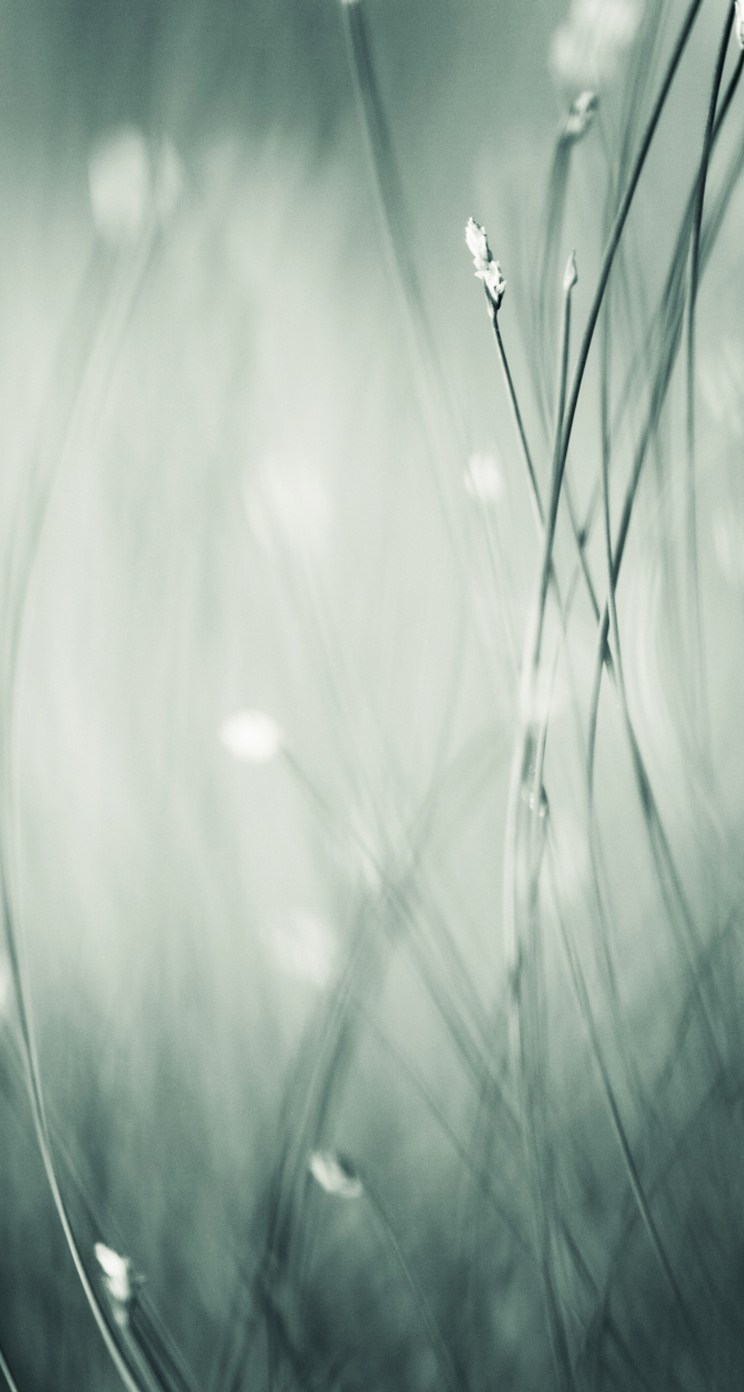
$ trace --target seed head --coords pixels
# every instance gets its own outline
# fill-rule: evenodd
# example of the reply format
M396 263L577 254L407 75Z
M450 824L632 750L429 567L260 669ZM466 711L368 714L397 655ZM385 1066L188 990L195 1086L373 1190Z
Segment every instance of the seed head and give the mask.
M315 1151L310 1155L308 1164L313 1177L324 1191L337 1197L352 1199L360 1197L363 1192L362 1182L354 1167L348 1159L337 1153L329 1151Z
M578 278L577 271L575 251L571 250L564 273L563 284L564 293L568 293L577 283Z
M109 1298L114 1318L121 1328L127 1328L130 1307L133 1297L136 1283L132 1275L131 1260L127 1257L123 1257L99 1241L94 1247L95 1255L103 1274L103 1283Z
M578 141L585 135L592 123L598 107L598 98L595 92L589 88L579 94L571 105L563 127L563 138L572 143Z
M740 48L744 51L744 0L735 0L735 34Z
M466 226L465 233L466 243L475 263L482 262L487 262L491 260L491 254L485 230L483 226L470 217Z
M481 279L485 285L495 310L499 309L505 291L506 285L499 262L491 260L484 268L476 270L477 277Z
M473 257L476 277L482 280L487 292L493 310L497 311L501 305L506 285L499 262L493 259L484 227L479 224L471 217L468 221L465 231L466 243Z

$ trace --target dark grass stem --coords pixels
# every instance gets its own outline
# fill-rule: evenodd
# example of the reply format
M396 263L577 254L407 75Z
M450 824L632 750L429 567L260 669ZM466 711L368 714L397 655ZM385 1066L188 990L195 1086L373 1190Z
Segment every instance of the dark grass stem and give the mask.
M689 195L681 222L666 281L653 322L652 332L663 352L652 383L645 422L637 444L613 549L613 584L617 586L635 501L646 457L658 430L667 393L671 382L674 363L680 345L682 326L682 281L692 220L696 184ZM699 264L699 280L703 276L730 200L744 164L744 149L737 147L708 222L703 228ZM588 766L590 787L593 780L599 698L606 645L609 634L609 608L605 603L599 627L598 651L588 718ZM741 53L730 80L714 126L713 143L717 140L744 70L744 53ZM616 419L615 429L632 395L633 383L642 364L647 367L652 345L651 336L645 351L631 368ZM601 480L594 489L585 520L585 530L590 531L593 517L601 497Z
M515 749L510 787L504 878L504 928L510 972L508 999L512 1053L523 1117L527 1123L526 1066L522 995L523 988L524 950L518 927L520 866L524 861L524 851L520 852L520 805L526 783L533 778L538 750L532 704L536 676L540 661L548 589L553 567L553 552L559 502L573 424L591 344L613 264L645 161L674 77L702 2L692 0L669 62L613 224L579 352L565 414L559 413L537 595L525 647L522 677L523 710L521 732ZM645 1200L620 1118L588 1002L569 950L569 960L581 1010L590 1028L590 1040L602 1077L629 1175L652 1240L668 1280L684 1308L675 1279ZM560 1322L551 1306L551 1292L545 1288L557 1372L566 1387L573 1383L573 1374L566 1346L561 1347ZM533 785L532 798L533 808L539 791ZM602 647L603 665L607 634Z
M589 755L587 767L591 795L593 779L599 695L603 666L603 646L609 631L613 638L613 648L619 640L615 591L633 503L647 449L659 420L679 342L682 322L681 285L684 245L691 223L693 200L700 181L698 174L683 220L667 284L667 293L662 303L671 307L672 320L665 338L667 350L653 384L648 419L637 450L616 544L612 550L609 522L609 484L606 474L608 450L603 446L603 511L608 574L608 595L601 624L589 716ZM713 1018L696 978L697 933L692 912L679 876L630 717L622 676L620 671L619 697L643 813L649 830L649 840L669 921L673 927L683 960L698 998L710 1047L714 1057L720 1058ZM729 106L742 68L738 65L729 87L716 125L711 127L711 146ZM702 240L700 267L711 245ZM731 186L730 180L724 187L724 195Z
M487 1202L514 1240L525 1258L533 1261L534 1253L526 1235L504 1198L497 1191L491 1175L485 1167L478 1164L473 1155L472 1147L461 1137L437 1100L426 1081L404 1051L374 1016L369 1013L363 1006L368 1022L382 1045L409 1080L411 1088L436 1120L443 1133L449 1140L452 1148L462 1162L466 1171L481 1191Z
M647 371L649 359L653 352L662 350L673 331L672 326L679 312L683 271L691 229L697 185L694 183L687 198L665 284L647 330L643 347L635 356L625 377L613 417L612 434L618 432L628 411L636 399L639 381ZM714 148L730 110L744 64L744 54L740 54L717 113L712 134L712 148ZM722 201L724 208L727 200L719 196L715 211L703 229L699 262L699 275L701 279L708 260L711 247L717 236L717 224L720 220ZM588 537L591 533L601 497L601 480L594 483L583 524L583 533ZM744 155L739 155L724 182L724 189L733 190Z
M483 286L489 318L492 325L504 381L516 431L527 472L531 502L538 530L541 534L544 526L544 509L533 459L515 386L500 327L498 312L487 286Z
M520 731L512 764L507 815L507 832L504 862L504 927L510 971L508 1006L513 1065L522 1120L526 1165L535 1202L535 1232L552 1353L559 1386L569 1389L575 1385L564 1320L554 1276L552 1254L552 1219L540 1159L535 1108L535 1079L529 1041L529 1021L537 1041L536 1008L539 989L539 864L547 814L542 781L547 725L535 710L535 695L540 665L544 618L550 569L543 567L524 652L520 687L521 713ZM577 280L573 252L564 275L562 316L554 441L554 471L560 451L568 369L572 293ZM520 922L523 901L526 905L524 931ZM549 531L543 528L546 545Z
M696 424L695 402L696 376L695 370L696 313L699 282L701 237L707 176L712 149L716 111L726 58L732 37L732 5L728 3L711 86L706 115L701 158L697 174L690 254L689 287L687 306L686 403L686 575L691 618L690 649L690 675L694 712L697 716L709 764L711 759L708 700L702 625L696 511Z
M582 384L598 318L615 258L649 150L680 62L703 0L691 0L669 61L615 218L603 259L596 288L579 349L566 410L558 466L552 483L557 505L547 513L550 530L544 566L549 566L552 554L553 536L557 506Z
M450 1392L464 1392L466 1384L456 1368L448 1345L436 1319L433 1314L421 1284L399 1242L385 1205L378 1190L364 1175L364 1195L380 1230L403 1276L428 1337L432 1349L435 1354L443 1380Z
M540 407L547 431L553 409L550 398L553 387L546 349L554 330L554 317L552 325L548 309L558 276L560 242L563 230L572 151L574 143L561 129L555 142L548 183L548 189L543 217L542 247L538 253L539 263L535 317L533 335L537 365L535 385Z
M547 848L548 870L552 884L560 937L579 1014L585 1029L605 1100L637 1210L672 1296L690 1334L694 1335L695 1326L650 1206L650 1198L646 1191L623 1120L621 1111L604 1054L587 984L577 949L560 905L555 862L557 852L549 827Z
M660 1159L657 1151L654 1173L644 1187L649 1203L661 1192L703 1123L709 1110L723 1100L725 1093L725 1079L719 1077L714 1080L681 1129L670 1141L668 1137ZM593 1341L600 1342L605 1334L615 1337L617 1329L609 1314L612 1287L639 1223L643 1218L632 1192L621 1230L613 1249L604 1285L591 1323L585 1334L580 1357L585 1355ZM738 1309L731 1312L738 1326L739 1320ZM740 1084L737 1089L738 1100L741 1101L742 1089Z
M666 348L652 385L647 421L638 444L612 556L608 596L601 622L589 714L589 746L588 773L590 790L593 784L598 709L603 665L603 646L610 628L613 593L616 588L642 468L650 442L657 427L672 375L673 364L680 345L683 315L681 293L685 241L689 234L697 179L686 208L668 279L664 302L668 325L664 337ZM624 718L642 809L649 831L649 840L668 917L692 985L697 994L709 1045L714 1057L721 1059L713 1018L696 977L696 960L699 947L694 918L676 867L635 735L628 718L626 702ZM712 216L710 234L703 229L700 250L700 273L704 268L736 181L742 157L738 150L720 193ZM742 72L741 56L730 82L714 128L713 139L720 130Z

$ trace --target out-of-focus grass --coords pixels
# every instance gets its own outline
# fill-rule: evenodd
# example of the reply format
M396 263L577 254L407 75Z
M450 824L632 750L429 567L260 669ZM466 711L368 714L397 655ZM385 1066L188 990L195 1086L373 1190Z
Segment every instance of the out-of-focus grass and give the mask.
M741 1378L739 906L742 515L738 252L740 92L713 137L701 228L692 364L697 409L691 438L684 375L691 217L723 7L703 2L619 243L568 446L534 669L520 697L518 671L543 544L487 318L461 242L466 215L484 217L508 284L498 322L548 518L562 266L577 247L568 388L606 242L684 12L683 5L574 4L567 14L412 6L363 5L168 11L75 6L13 10L0 129L2 336L2 865L25 1002L2 958L0 1348L18 1388L119 1386L64 1241L37 1146L46 1143L87 1271L114 1339L142 1388L598 1387L738 1388ZM145 1284L118 1306L93 1255L95 1242L129 1258ZM699 638L691 637L686 459L692 437ZM570 150L560 136L571 99L597 84L596 121ZM24 1076L30 1040L47 1107L35 1130ZM509 762L526 730L525 759L509 823ZM739 57L732 31L722 92Z

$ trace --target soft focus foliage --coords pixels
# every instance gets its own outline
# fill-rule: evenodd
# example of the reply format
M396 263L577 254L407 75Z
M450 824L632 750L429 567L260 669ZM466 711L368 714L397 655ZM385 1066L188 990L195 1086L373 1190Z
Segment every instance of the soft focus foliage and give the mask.
M0 62L1 407L0 873L6 940L0 951L0 1355L21 1392L112 1392L122 1384L97 1323L101 1318L143 1392L333 1392L741 1390L742 1203L742 588L744 584L741 89L713 133L696 256L693 222L717 44L728 24L719 113L739 56L736 10L703 0L618 243L579 391L571 388L608 237L686 8L682 0L477 1L293 0L279 6L9 0ZM562 399L576 406L564 464Z

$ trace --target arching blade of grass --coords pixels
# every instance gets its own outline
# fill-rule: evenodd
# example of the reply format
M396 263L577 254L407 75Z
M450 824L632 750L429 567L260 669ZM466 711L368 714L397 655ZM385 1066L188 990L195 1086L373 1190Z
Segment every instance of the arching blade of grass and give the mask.
M420 370L427 414L437 458L442 454L442 445L435 439L443 424L451 431L455 430L454 413L439 357L413 250L405 197L391 133L377 79L365 5L341 3L340 8L349 51L349 64L353 79L362 123L368 146L372 171L377 191L381 222L387 237L391 260L404 303L405 317L412 337L414 354ZM431 394L446 402L447 414L442 420Z
M636 452L616 538L608 564L608 597L600 625L589 717L588 758L587 768L590 790L593 782L598 707L603 667L603 645L616 620L615 593L631 519L633 505L650 441L658 423L671 379L673 366L681 341L683 314L681 288L684 272L686 240L691 231L695 192L699 183L697 177L683 217L663 300L667 328L663 338L665 349L653 380L647 418ZM697 937L693 916L676 867L629 713L626 695L621 687L621 706L643 812L649 831L649 840L669 918L688 971L694 979ZM713 133L720 129L742 72L741 61L733 75ZM710 1009L701 995L700 1002L710 1046L716 1058L719 1052ZM726 205L735 184L740 158L737 154L719 196L719 204ZM700 273L713 244L703 236L700 253ZM605 546L609 547L605 507ZM720 226L720 217L716 209L714 226ZM606 497L606 480L602 490Z
M376 74L364 5L341 2L340 8L357 103L368 148L382 226L386 237L394 277L400 293L421 410L443 522L458 570L455 632L461 645L466 629L464 579L468 572L467 550L448 502L447 480L453 457L465 460L464 433L456 413L439 358L412 247L404 192L389 126ZM450 665L450 680L435 767L440 768L445 761L459 685L463 648L459 646Z
M587 321L583 334L559 438L556 444L537 598L525 651L525 670L530 681L540 657L547 594L552 568L552 558L560 496L572 430L591 345L613 264L643 168L670 89L700 7L701 0L692 0L685 17L664 76L609 237ZM528 740L524 739L517 764L521 764L519 778L523 777L529 764L525 762ZM603 663L607 635L603 632Z
M124 1350L113 1333L101 1299L89 1276L59 1183L46 1116L33 1026L28 995L17 949L17 937L13 925L7 893L7 870L2 875L2 908L8 954L14 986L22 1044L28 1094L36 1139L50 1193L81 1287L112 1363L127 1392L142 1392L143 1386L140 1371L134 1362L131 1352Z
M7 1387L8 1392L19 1392L18 1388L2 1350L0 1350L0 1371Z
M45 1115L57 1173L64 1177L64 1190L72 1197L67 1201L68 1212L76 1209L78 1217L82 1214L90 1232L115 1237L120 1251L126 1247L114 1229L111 1214L95 1191L95 1182L80 1156L74 1156L64 1133L65 1129L53 1106L45 1099ZM155 1346L161 1349L173 1373L172 1377L158 1383L171 1392L196 1392L195 1382L181 1352L148 1295L146 1288L137 1289L129 1311L129 1327L141 1352L146 1352L147 1339L139 1339L142 1328L138 1317L143 1316L145 1331ZM19 1102L27 1096L27 1071L23 1046L20 1041L5 1054L12 1070L12 1077L20 1092ZM33 1121L31 1117L29 1121L32 1137L36 1140ZM79 1230L80 1223L72 1224L74 1230Z
M620 668L616 682L642 806L649 830L649 837L670 920L673 924L680 909L684 928L683 954L690 972L694 972L696 934L692 915L673 861L667 835L664 829L630 716L622 673ZM602 487L605 549L609 576L607 605L601 626L590 712L588 771L590 791L592 786L599 684L604 666L603 647L608 631L612 634L613 646L619 642L615 593L615 573L609 512L609 442L607 436L607 414L603 418L602 462ZM673 295L673 286L679 286L682 269L683 236L689 225L689 203L673 260L664 303L671 311L677 330L681 324L681 300ZM663 363L652 390L652 404L648 424L653 427L657 421L671 374L671 362L668 357ZM709 1043L717 1056L718 1050L710 1013L700 1001L706 1017ZM629 518L626 497L626 507L620 534ZM650 430L648 428L642 439L643 455ZM727 94L726 110L733 91L732 87ZM722 108L721 120L726 113Z
M716 111L727 53L732 39L732 12L728 6L715 66L706 115L702 151L697 173L690 255L689 289L687 301L686 411L686 570L688 603L690 610L690 676L694 705L700 725L703 743L710 757L709 717L701 609L696 512L696 471L695 390L696 310L699 284L700 248L707 176L712 147Z
M565 129L560 130L554 145L543 214L537 275L533 335L533 352L536 369L535 387L547 430L554 409L551 405L550 397L554 385L546 345L554 340L554 318L549 309L560 272L560 254L571 159L575 141L566 135Z
M530 710L530 698L541 656L547 596L552 570L552 557L559 502L573 423L591 343L613 263L648 151L674 76L699 9L699 0L692 0L659 91L610 234L589 316L583 335L566 410L558 415L550 493L537 593L526 641L522 673L522 701L529 714L524 716L514 755L510 785L504 881L504 929L512 975L509 997L513 1057L519 1085L522 1112L527 1123L527 1101L524 1083L525 1058L521 1000L524 953L517 926L520 873L524 873L526 851L519 849L519 812L523 791L533 777L538 750L534 720ZM600 1067L626 1161L640 1206L644 1206L642 1190L625 1137L595 1030L590 1037ZM565 1386L572 1384L573 1372L548 1281L546 1295L558 1375ZM678 1289L650 1214L644 1207L645 1217L658 1254L673 1289ZM589 1005L579 992L583 1015ZM532 786L533 803L541 791Z
M129 1392L139 1392L142 1371L133 1363L134 1353L125 1353L111 1330L102 1302L88 1275L59 1184L47 1122L22 943L12 907L17 883L14 835L15 823L13 750L18 672L22 659L28 601L55 483L63 475L84 422L94 417L110 379L110 375L140 287L149 263L150 243L146 241L121 294L115 300L116 314L112 324L106 318L100 342L92 352L62 446L32 516L26 552L15 578L15 595L7 629L3 676L6 693L6 722L3 734L2 771L4 813L0 843L3 922L17 1005L34 1129L52 1199L83 1291L114 1367Z

